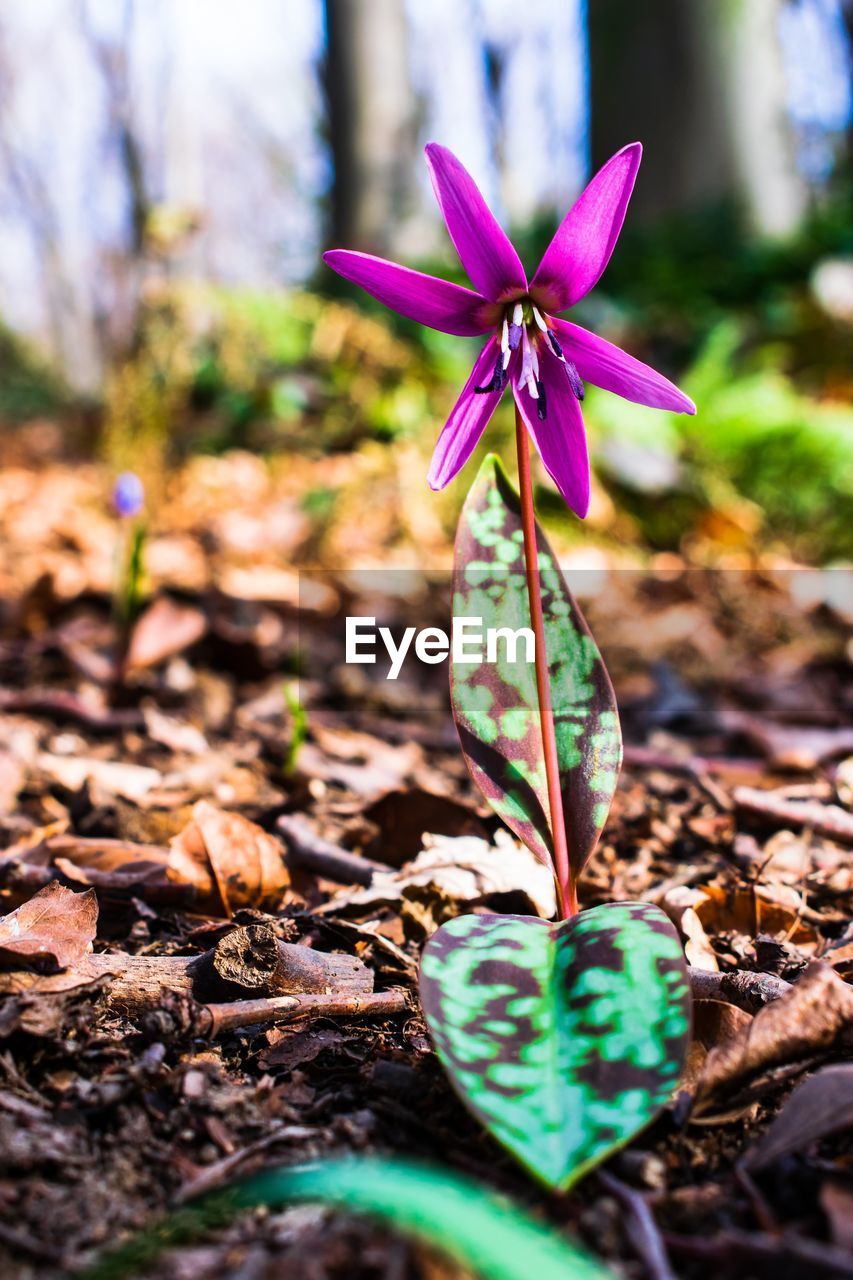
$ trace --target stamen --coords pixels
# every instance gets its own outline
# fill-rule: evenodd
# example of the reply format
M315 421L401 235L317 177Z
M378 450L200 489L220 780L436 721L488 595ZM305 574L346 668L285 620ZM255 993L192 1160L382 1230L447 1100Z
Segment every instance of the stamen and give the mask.
M539 380L536 385L538 390L537 416L540 421L545 420L547 411L545 390L543 382Z
M530 390L538 376L538 366L534 368L534 356L526 327L522 332L522 363L519 378L519 383L522 387L527 386Z
M505 353L509 350L509 344L508 323L506 317L504 317L502 328L501 341L501 350Z
M551 347L555 355L560 359L564 359L564 355L563 350L556 337L553 331L549 329L547 332L548 339Z
M497 391L502 390L505 385L507 378L503 361L503 353L499 352L496 362L491 380L488 384L481 386L475 385L474 390L476 394L485 394Z
M512 322L509 327L508 336L508 343L511 350L517 350L521 339L522 328L519 324Z
M503 370L507 370L511 358L512 352L508 347L504 352L503 350L502 363Z
M519 302L515 304L512 317L512 321L514 325L519 326L522 324L523 316L523 305Z
M582 401L585 395L585 391L583 382L575 365L570 359L565 359L565 365L566 371L571 389L573 394L577 400Z
M542 316L535 305L532 308L532 313L535 321L540 330L547 333L547 326Z

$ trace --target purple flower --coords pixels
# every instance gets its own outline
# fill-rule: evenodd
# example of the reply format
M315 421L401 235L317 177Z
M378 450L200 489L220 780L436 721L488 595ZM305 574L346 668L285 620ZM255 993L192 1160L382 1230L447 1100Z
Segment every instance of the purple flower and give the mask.
M471 176L449 149L431 142L425 149L434 188L448 231L476 292L358 251L332 250L323 255L328 266L404 316L453 335L470 336L491 333L439 437L427 478L432 489L442 489L468 460L509 382L518 408L547 469L569 506L582 518L588 511L590 480L586 440L580 406L586 381L644 405L694 414L694 403L666 378L601 337L554 315L574 305L594 287L607 265L622 226L642 154L641 143L625 146L596 174L560 224L530 284L515 249L488 208Z
M112 498L113 507L119 517L130 518L138 515L142 508L144 501L144 488L142 482L137 474L132 472L122 472L117 478L113 489Z

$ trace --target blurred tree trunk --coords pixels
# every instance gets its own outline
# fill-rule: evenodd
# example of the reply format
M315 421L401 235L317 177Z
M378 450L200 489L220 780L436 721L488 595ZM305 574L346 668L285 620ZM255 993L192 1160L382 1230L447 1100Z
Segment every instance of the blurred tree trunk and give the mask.
M795 231L807 206L807 189L795 166L794 141L787 117L784 74L778 32L779 11L785 0L644 0L643 4L626 5L623 0L597 0L589 6L593 160L597 166L623 144L638 138L647 146L637 188L637 211L648 214L695 207L734 196L741 204L752 228L766 235L784 235Z
M325 0L327 35L326 87L328 102L330 140L334 166L331 230L335 243L386 253L394 253L406 218L413 210L416 202L415 167L416 125L413 94L408 71L407 30L403 0Z

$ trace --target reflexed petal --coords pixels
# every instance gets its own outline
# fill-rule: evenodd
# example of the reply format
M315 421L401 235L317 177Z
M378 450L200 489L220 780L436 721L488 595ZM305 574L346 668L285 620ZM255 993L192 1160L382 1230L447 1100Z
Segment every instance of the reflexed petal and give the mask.
M449 233L463 266L476 289L494 302L528 291L524 270L515 249L491 212L471 176L455 156L446 147L430 142L425 150L435 193Z
M479 336L497 324L498 310L480 295L460 286L364 253L345 250L330 250L322 255L326 264L344 278L359 285L384 304L400 314L425 325L456 336Z
M431 488L436 490L444 488L468 460L500 400L504 390L482 393L475 392L474 387L487 385L491 379L500 348L497 338L491 338L474 364L472 372L437 441L428 475L428 482Z
M590 474L585 430L580 405L571 390L565 367L552 353L542 350L540 354L540 379L544 387L546 403L546 417L542 421L537 418L537 402L512 379L515 400L545 466L567 504L581 519L587 515L590 493Z
M573 323L557 320L555 326L559 341L566 356L574 362L582 379L637 403L657 408L692 414L696 412L694 403L670 381L650 367L608 341Z
M622 227L642 155L642 144L633 142L610 159L592 179L561 223L542 259L531 286L531 294L550 312L561 311L574 304L594 287L607 265Z

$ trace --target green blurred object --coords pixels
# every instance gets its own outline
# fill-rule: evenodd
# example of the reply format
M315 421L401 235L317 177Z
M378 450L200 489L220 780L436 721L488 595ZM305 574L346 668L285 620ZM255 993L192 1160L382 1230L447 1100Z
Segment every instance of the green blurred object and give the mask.
M677 548L685 532L696 528L704 518L744 503L754 504L754 521L744 531L752 546L780 541L805 562L822 563L853 556L853 407L840 401L826 402L801 393L779 366L772 350L741 356L745 326L732 319L717 325L681 383L699 406L695 419L655 416L638 406L595 392L590 395L590 418L597 433L603 466L616 490L618 504L633 516L653 548Z
M55 372L31 350L23 340L3 325L0 320L0 420L23 421L58 412L69 407L71 396Z
M291 718L291 735L282 766L283 773L287 776L293 773L297 767L299 754L308 734L308 722L306 709L299 696L297 682L286 682L283 687L283 693L286 706Z
M222 1195L209 1197L196 1206L179 1210L153 1231L138 1237L102 1259L83 1275L83 1280L119 1280L150 1268L162 1251L198 1237L202 1232L226 1226L238 1212L262 1206L275 1210L299 1202L318 1202L371 1217L477 1272L485 1280L616 1280L613 1272L509 1200L482 1189L474 1180L410 1161L376 1158L345 1158L314 1165L266 1170Z

